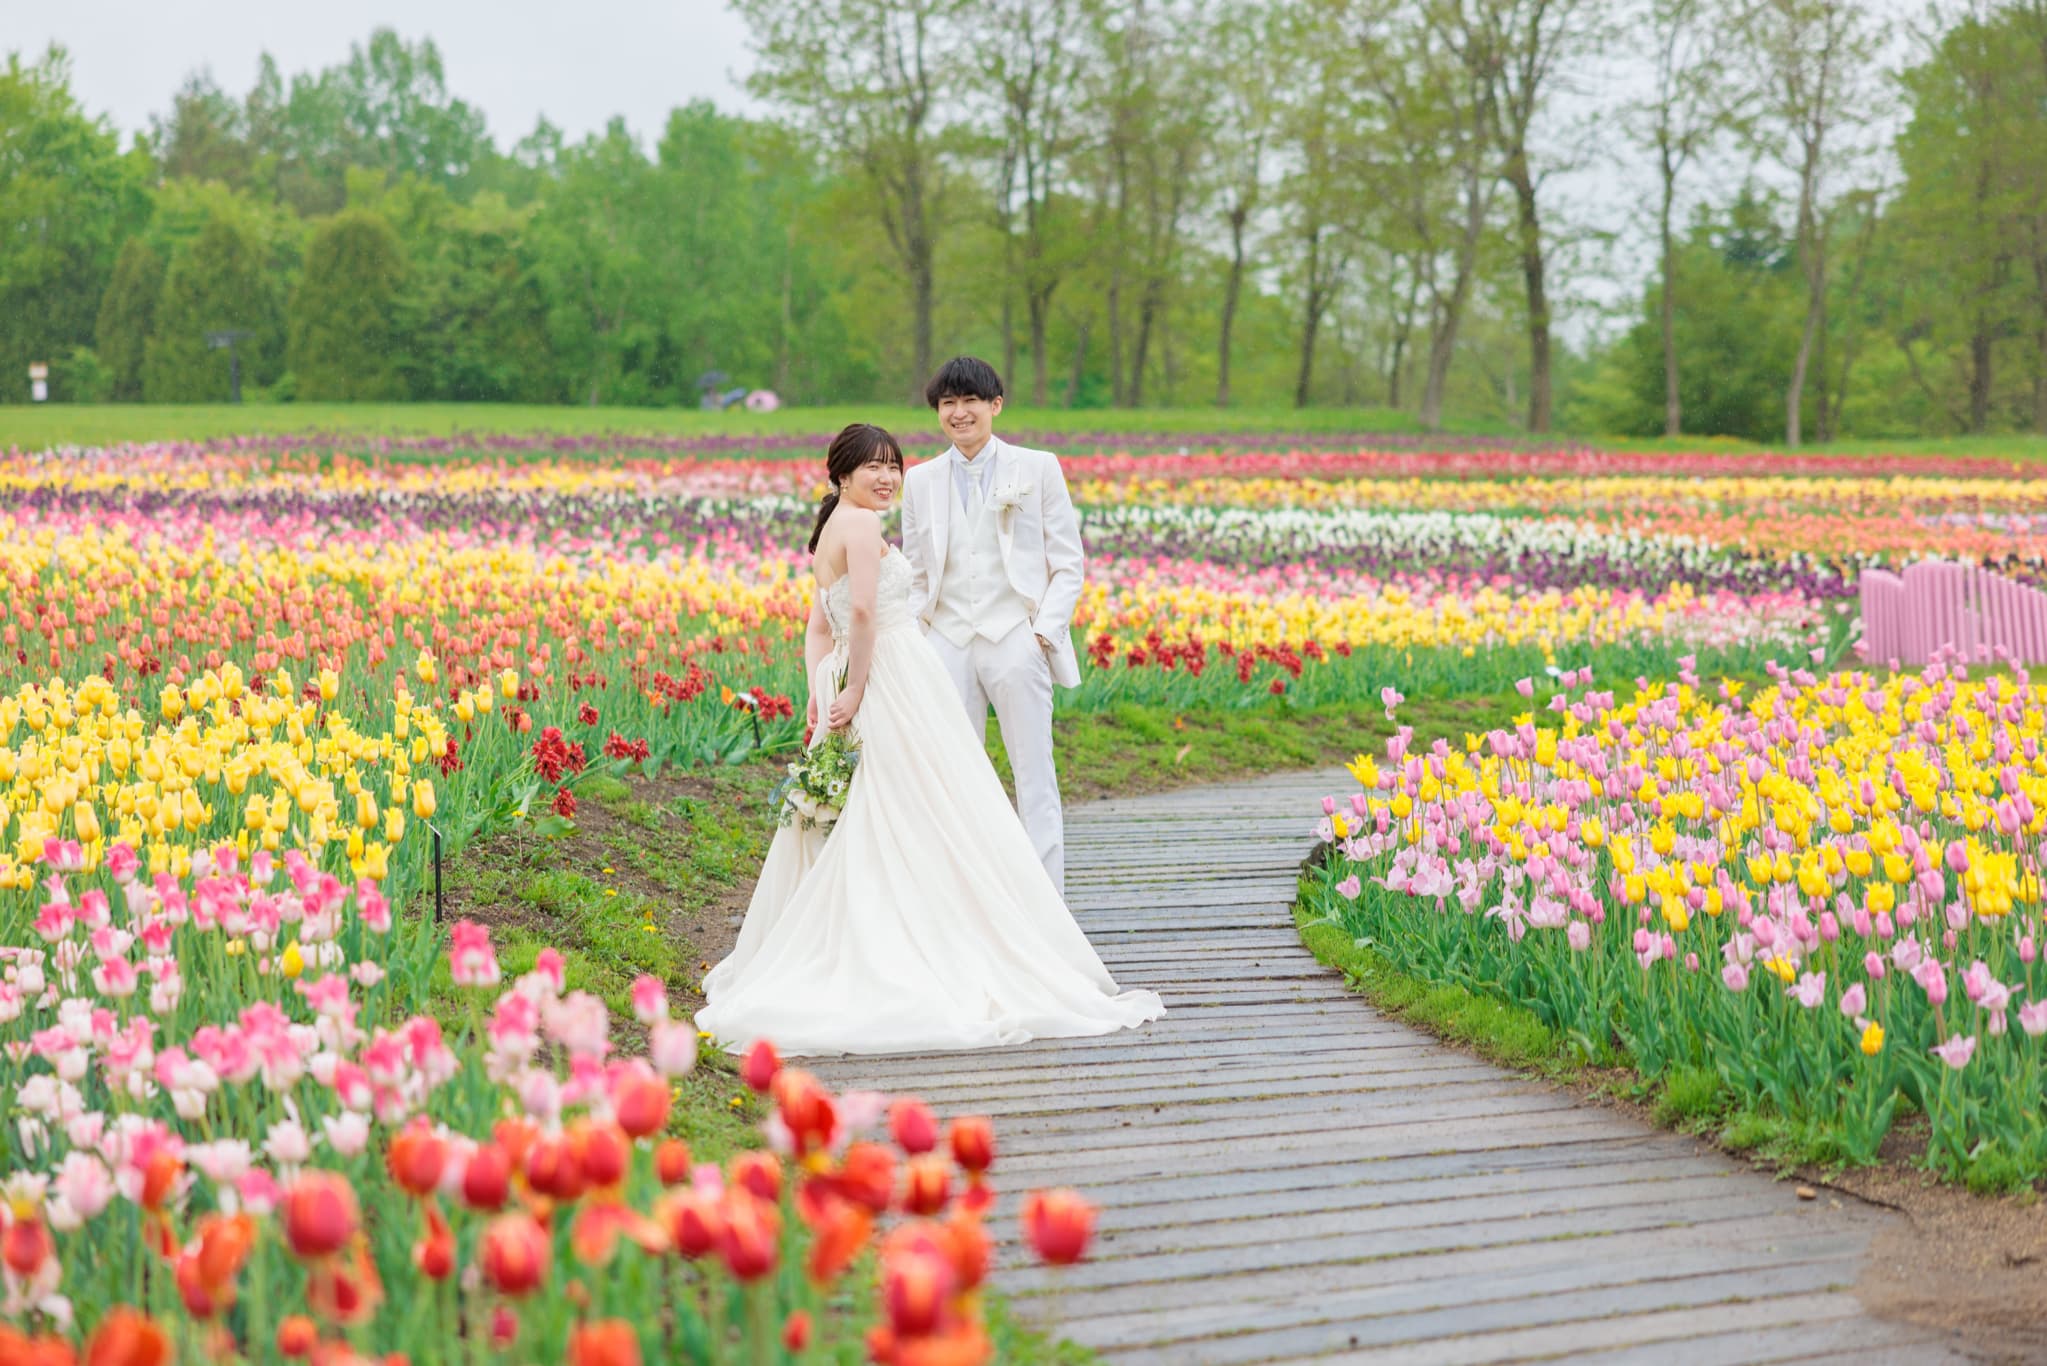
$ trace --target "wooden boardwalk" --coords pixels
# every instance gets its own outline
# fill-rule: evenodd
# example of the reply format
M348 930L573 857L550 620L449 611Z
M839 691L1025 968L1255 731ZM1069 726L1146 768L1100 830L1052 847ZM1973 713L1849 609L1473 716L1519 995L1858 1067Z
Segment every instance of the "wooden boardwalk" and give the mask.
M996 1276L1023 1316L1125 1363L1244 1363L1317 1358L1424 1366L1539 1359L1618 1363L1812 1361L1909 1363L1965 1360L1938 1331L1873 1320L1849 1291L1881 1213L1825 1198L1811 1202L1694 1140L1662 1132L1477 1060L1378 1015L1301 947L1289 913L1318 798L1351 781L1331 772L1100 803L1068 812L1069 900L1121 984L1159 989L1170 1016L1140 1032L971 1054L835 1060L820 1069L834 1085L918 1092L943 1114L986 1113L998 1121L1001 1237L1011 1237L1017 1194L1032 1186L1075 1185L1104 1208L1092 1260L1060 1274L1010 1258Z

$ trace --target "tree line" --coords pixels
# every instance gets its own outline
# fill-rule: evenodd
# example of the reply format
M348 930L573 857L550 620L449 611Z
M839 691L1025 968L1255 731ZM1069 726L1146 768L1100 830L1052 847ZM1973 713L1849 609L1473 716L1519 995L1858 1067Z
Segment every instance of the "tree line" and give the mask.
M706 371L806 402L898 399L946 353L983 351L1031 402L1076 406L1327 404L1404 410L1431 428L1452 420L1629 433L1725 433L1776 440L2047 428L2047 0L1957 0L1897 17L1860 0L732 0L753 33L755 119L694 103L675 110L651 146L621 122L574 142L547 124L501 149L476 111L449 92L437 49L381 30L331 69L284 78L267 58L245 96L194 75L131 147L72 100L63 57L10 58L0 86L0 270L0 397L25 398L24 363L49 358L68 397L191 401L225 396L226 364L205 333L244 330L247 377L269 397L693 403Z

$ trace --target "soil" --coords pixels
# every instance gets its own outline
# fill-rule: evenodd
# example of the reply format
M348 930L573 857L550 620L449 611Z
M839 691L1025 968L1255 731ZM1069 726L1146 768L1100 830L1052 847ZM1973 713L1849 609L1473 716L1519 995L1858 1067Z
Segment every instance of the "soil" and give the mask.
M615 857L606 847L612 836L623 834L632 839L683 843L687 832L651 832L622 818L608 802L585 799L579 807L572 830L544 840L518 828L489 837L465 852L464 858L529 868L553 865L591 869L610 866L615 870L603 876L623 894L636 893L670 908L661 927L673 942L685 943L696 960L688 983L670 983L671 1008L682 1017L701 1006L700 977L732 949L755 879L749 875L716 889L704 904L678 907L676 892ZM446 918L470 918L492 927L518 927L544 938L560 930L552 916L517 898L484 898L465 879L447 890ZM719 782L700 773L668 771L652 779L630 778L632 799L659 810L685 797L716 801L727 794Z

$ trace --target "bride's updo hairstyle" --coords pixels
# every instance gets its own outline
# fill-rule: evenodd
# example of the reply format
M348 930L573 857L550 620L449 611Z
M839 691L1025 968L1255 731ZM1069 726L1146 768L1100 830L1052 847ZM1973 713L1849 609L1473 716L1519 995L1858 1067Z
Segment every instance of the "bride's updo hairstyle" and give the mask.
M896 439L885 429L869 423L854 423L843 428L831 442L827 452L827 472L831 487L823 499L808 544L808 552L814 554L825 525L840 502L840 487L856 471L882 453L900 473L904 468L904 456Z

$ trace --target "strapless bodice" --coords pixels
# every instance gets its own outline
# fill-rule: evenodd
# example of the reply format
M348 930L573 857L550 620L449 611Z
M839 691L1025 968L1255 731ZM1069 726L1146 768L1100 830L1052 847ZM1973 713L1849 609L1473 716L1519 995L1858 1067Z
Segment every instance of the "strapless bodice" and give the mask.
M890 547L879 563L877 582L876 613L876 631L881 632L914 624L913 610L909 600L914 573L907 558L898 548ZM850 575L842 575L824 590L823 601L835 641L846 642L850 629Z

